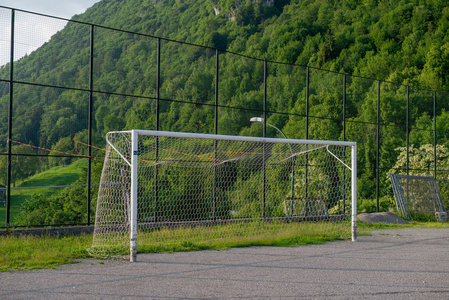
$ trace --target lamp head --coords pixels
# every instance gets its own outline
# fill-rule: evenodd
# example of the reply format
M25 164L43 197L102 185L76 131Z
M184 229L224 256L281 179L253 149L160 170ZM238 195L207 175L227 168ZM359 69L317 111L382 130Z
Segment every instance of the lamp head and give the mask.
M249 120L252 122L257 122L264 123L264 118L260 117L253 117Z

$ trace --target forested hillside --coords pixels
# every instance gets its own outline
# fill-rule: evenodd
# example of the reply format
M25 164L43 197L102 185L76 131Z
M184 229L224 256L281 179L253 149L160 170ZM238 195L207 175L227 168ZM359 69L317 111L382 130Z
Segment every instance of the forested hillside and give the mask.
M140 0L122 1L106 0L98 3L82 15L75 16L75 20L216 48L271 61L292 63L437 90L449 90L449 61L449 8L444 1L285 1L254 1L214 0L206 1ZM101 28L96 30L95 51L94 90L124 93L136 95L153 96L155 92L155 41L120 32L113 33ZM66 28L54 36L47 44L15 64L15 80L68 87L87 88L89 63L89 27L69 23ZM25 87L18 89L16 97L17 108L16 115L23 115L27 118L17 118L15 129L25 141L50 147L69 135L66 129L85 126L86 119L79 120L86 110L85 95L71 92ZM162 60L162 97L168 99L179 98L203 102L213 99L214 65L211 52L194 47L183 47L166 43ZM261 78L261 64L254 63L252 68L241 68L239 59L231 58L222 64L224 70L220 77L222 99L234 106L248 106L246 98L230 99L235 95L257 90L255 86ZM114 107L101 99L97 99L96 124L100 134L112 128L140 126L153 121L151 116L136 116L139 107L129 102ZM191 131L199 128L189 128L190 115L185 116L173 107L165 107L166 114L164 129ZM280 96L285 103L280 104L290 111L297 97L297 91L284 90ZM8 65L2 68L2 78L7 78ZM6 111L7 100L2 98L2 113ZM6 85L1 91L4 98L8 91ZM4 113L1 127L7 125ZM114 111L118 112L115 119L111 116ZM57 108L63 104L63 111Z
M285 0L261 1L212 0L208 1L178 1L134 0L125 2L117 1L102 1L76 19L88 22L221 49L270 60L310 66L341 72L439 90L447 90L449 43L449 7L446 1L374 1L329 0L313 1L289 1Z
M263 59L269 60L268 73L269 122L283 129L290 138L305 138L305 69L299 66L313 67L311 73L309 138L343 139L342 108L342 76L317 69L361 76L432 90L449 91L449 5L443 0L382 1L370 0L276 0L272 1L216 0L103 0L72 20L123 30L112 31L103 27L95 27L93 84L94 90L94 145L104 145L104 136L107 131L136 128L155 129L156 63L156 39L129 33L133 32L164 38L161 43L160 119L161 130L213 133L215 85L215 48L220 51L218 132L222 134L243 135L261 135L261 125L249 123L250 116L260 115L263 107ZM90 26L72 22L39 49L14 64L14 80L34 85L21 84L14 87L13 140L49 149L75 153L74 139L86 142L89 77ZM367 125L376 123L377 82L354 76L347 84L346 118L348 122L346 139L359 141L361 196L369 198L375 194L375 127ZM382 132L381 148L382 188L387 194L386 172L398 164L399 148L405 145L405 86L381 85L383 97L381 123L388 125ZM415 90L410 99L410 143L417 147L432 143L433 113L431 92ZM2 141L7 138L9 86L5 84L0 88L0 131ZM440 104L437 110L438 144L448 145L448 128L446 104ZM16 175L22 179L50 166L70 162L70 158L45 161L42 157L39 165L22 160L28 171ZM8 79L9 65L0 68L0 78ZM80 89L71 90L37 86L33 83ZM23 146L16 146L16 151L27 153L35 152ZM210 47L204 48L172 42L172 40ZM81 153L86 153L86 149L75 149ZM272 62L293 64L297 67ZM244 56L261 59L252 60Z

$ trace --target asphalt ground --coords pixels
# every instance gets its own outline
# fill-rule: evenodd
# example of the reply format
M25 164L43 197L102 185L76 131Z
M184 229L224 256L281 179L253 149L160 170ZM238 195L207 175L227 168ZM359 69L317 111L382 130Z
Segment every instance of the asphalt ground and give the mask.
M357 242L339 241L317 245L281 248L277 247L260 247L238 248L222 251L207 251L176 253L139 254L137 263L130 263L124 260L109 260L103 261L88 259L77 264L61 266L55 269L0 273L0 299L135 299L139 298L156 299L279 299L284 298L303 299L449 299L449 229L400 229L398 230L376 231L370 236L359 236Z

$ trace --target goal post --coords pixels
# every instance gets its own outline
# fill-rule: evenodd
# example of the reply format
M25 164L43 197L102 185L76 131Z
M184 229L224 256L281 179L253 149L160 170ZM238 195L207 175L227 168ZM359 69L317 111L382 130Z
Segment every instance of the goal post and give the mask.
M280 230L304 230L305 226L317 234L325 234L329 230L338 230L341 237L356 241L357 181L356 142L350 142L247 137L141 130L109 132L106 137L107 147L98 196L93 244L89 251L94 255L101 256L124 255L127 243L131 262L136 261L137 245L155 246L160 244L203 242L232 237L245 238L263 235L271 235Z
M132 156L131 167L131 194L130 203L131 208L130 231L130 261L135 263L137 252L137 229L138 191L138 143L138 131L132 130L131 135L132 133L131 140L132 146L131 151Z

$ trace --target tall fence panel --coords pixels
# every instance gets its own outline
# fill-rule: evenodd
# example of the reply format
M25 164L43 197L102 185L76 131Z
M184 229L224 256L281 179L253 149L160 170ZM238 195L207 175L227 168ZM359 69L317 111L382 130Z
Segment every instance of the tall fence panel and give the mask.
M235 135L354 141L358 143L358 190L360 199L375 199L379 210L379 199L392 194L387 174L391 172L403 174L435 176L439 181L443 197L449 197L449 116L449 94L298 65L276 62L154 36L0 7L0 107L0 227L8 227L89 224L94 220L96 197L105 150L105 136L107 132L135 128ZM41 34L41 27L60 31L50 37ZM309 164L307 158L299 171L308 172ZM158 172L153 180L158 184Z

